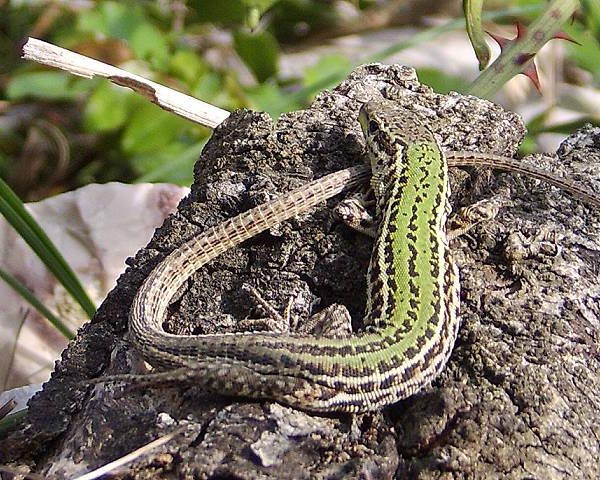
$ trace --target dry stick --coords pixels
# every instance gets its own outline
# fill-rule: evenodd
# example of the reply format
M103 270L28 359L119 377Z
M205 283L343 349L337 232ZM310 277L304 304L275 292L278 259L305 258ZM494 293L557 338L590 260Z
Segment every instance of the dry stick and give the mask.
M124 466L138 459L148 455L152 451L161 446L167 443L176 436L185 431L188 427L188 425L184 425L135 450L103 466L74 478L73 480L93 480L112 472L116 474L115 470Z
M128 87L144 96L165 110L170 111L194 122L212 128L216 127L229 116L229 112L167 87L121 69L40 40L30 37L23 47L23 58L64 70L76 75L88 78L92 78L97 75L108 79L115 84Z

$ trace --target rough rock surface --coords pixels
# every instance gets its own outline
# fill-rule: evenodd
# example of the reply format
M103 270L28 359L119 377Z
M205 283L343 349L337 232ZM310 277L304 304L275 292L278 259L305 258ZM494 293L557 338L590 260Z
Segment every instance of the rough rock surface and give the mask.
M139 390L107 384L86 389L74 383L101 375L136 371L137 357L128 347L126 335L128 309L138 287L154 265L186 239L228 217L329 172L361 162L362 140L356 119L361 102L398 88L403 102L422 113L445 149L514 154L525 128L517 117L488 102L456 94L438 95L418 83L413 70L396 66L369 65L357 69L336 90L322 93L309 109L283 115L276 125L266 114L238 111L216 129L197 164L192 192L133 260L95 316L63 354L49 383L31 400L29 416L19 429L0 440L0 461L31 465L32 471L69 478L110 462L173 430L180 429L170 441L141 456L117 472L141 478L597 478L600 474L600 387L598 346L600 317L600 214L560 191L524 177L476 169L452 171L453 209L501 192L513 203L494 219L451 243L461 271L461 332L448 366L430 388L380 413L355 416L342 415L316 416L268 402L252 402L209 395L190 387ZM236 320L258 315L241 289L243 282L256 286L270 303L282 307L293 297L296 315L305 316L335 302L348 306L356 328L360 328L371 241L340 224L330 213L334 200L310 213L287 222L225 254L196 273L173 304L167 327L174 333L234 331ZM570 137L559 150L560 160L536 155L527 161L572 176L600 192L600 130L587 128Z

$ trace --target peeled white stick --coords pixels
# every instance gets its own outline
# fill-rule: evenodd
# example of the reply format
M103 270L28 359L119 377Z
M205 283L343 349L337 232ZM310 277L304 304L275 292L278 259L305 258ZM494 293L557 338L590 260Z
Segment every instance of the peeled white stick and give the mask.
M121 69L40 40L29 37L23 48L23 58L64 70L82 77L91 78L97 75L108 79L115 84L128 87L146 97L151 101L166 110L177 114L185 118L213 129L229 116L230 112L201 101L197 99Z

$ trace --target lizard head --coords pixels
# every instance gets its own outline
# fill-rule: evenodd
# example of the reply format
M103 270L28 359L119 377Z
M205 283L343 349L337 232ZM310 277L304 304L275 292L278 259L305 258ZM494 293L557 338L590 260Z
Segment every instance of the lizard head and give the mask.
M359 119L371 157L375 153L377 157L394 155L411 145L422 143L437 143L434 135L424 124L420 116L412 110L391 100L377 100L364 103L359 112Z
M409 152L425 152L439 149L434 134L423 124L419 115L394 101L381 99L363 104L359 113L359 121L362 128L366 143L366 147L370 160L373 173L372 185L377 195L379 189L378 184L387 184L391 179L396 177L407 167Z

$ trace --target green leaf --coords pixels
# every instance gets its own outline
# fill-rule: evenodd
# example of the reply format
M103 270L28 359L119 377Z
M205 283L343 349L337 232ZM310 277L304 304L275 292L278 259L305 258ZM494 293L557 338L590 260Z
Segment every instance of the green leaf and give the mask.
M135 54L139 58L149 60L154 68L164 70L168 64L169 56L169 49L165 34L153 25L149 23L142 23L135 28L131 34L129 42Z
M591 32L595 36L596 40L600 42L600 0L581 0L581 4L584 15L583 16L588 27Z
M88 10L83 10L80 15L76 16L76 29L81 32L106 36L108 35L108 28L101 12L97 9L90 9Z
M145 182L166 182L189 186L193 180L193 168L207 140L206 139L191 145L180 143L171 144L159 151L152 153L134 156L130 161L136 170L143 173L136 179L136 183Z
M103 36L109 38L121 39L127 42L138 58L148 60L154 68L164 70L169 62L169 47L166 35L158 29L135 2L118 2L106 1L97 3L94 9L82 11L77 18L77 29L94 37Z
M142 25L147 22L142 10L137 6L131 2L121 2L106 1L102 2L98 2L93 9L87 10L82 10L77 17L77 30L91 34L95 37L102 35L111 38L117 38L129 41L134 32Z
M331 78L335 74L339 74L339 72L345 72L352 68L352 64L346 56L339 54L332 54L321 57L316 64L310 67L306 68L304 75L304 85L308 88L313 85L321 85L321 82L325 79Z
M565 26L565 33L580 44L568 44L567 48L569 52L569 57L572 61L576 62L579 67L589 71L593 75L595 82L600 82L600 42L594 37L590 31L582 31L582 26L575 24Z
M260 11L261 15L273 5L280 0L241 0L247 8L254 8Z
M185 131L188 126L188 122L182 118L161 109L156 105L145 102L140 99L136 104L136 108L127 125L122 138L121 143L123 150L129 154L134 154L150 152L162 149L171 142L175 141L180 134Z
M210 99L210 103L230 111L240 107L240 100L232 97L227 79L220 74L215 72L209 72L201 77L198 83L190 94L196 98L205 99ZM237 83L235 83L237 89Z
M258 28L262 15L273 5L279 0L242 0L248 10L246 18L246 23L249 29L253 31Z
M89 98L85 106L84 117L84 125L87 131L92 132L104 132L117 129L123 125L127 119L128 109L128 101L131 96L131 92L129 92L108 82L102 82Z
M247 8L241 0L221 0L217 1L211 0L189 0L188 4L190 9L192 9L196 15L196 19L202 22L207 22L219 24L239 24L245 21L247 13Z
M14 75L8 84L6 91L7 98L11 100L20 100L26 98L38 98L48 100L73 100L89 90L90 86L89 81L85 84L64 72L42 71L28 72Z
M272 118L276 119L282 113L299 109L304 105L288 94L278 86L271 83L265 83L249 89L246 92L247 97L250 101L250 108L261 111L264 111L270 114Z
M446 94L452 91L459 92L467 86L468 82L459 77L443 73L442 71L432 68L422 68L417 70L417 74L420 82L431 87L436 93Z
M279 49L276 39L267 31L256 32L252 33L242 29L234 32L234 46L238 54L260 83L273 76L277 73L279 54Z
M81 306L91 319L97 309L88 296L75 274L49 238L36 221L25 208L22 202L4 181L0 178L0 212L13 227L64 287Z
M202 76L207 72L208 68L195 52L188 50L178 50L171 58L169 68L170 73L183 80L189 85L196 85Z

